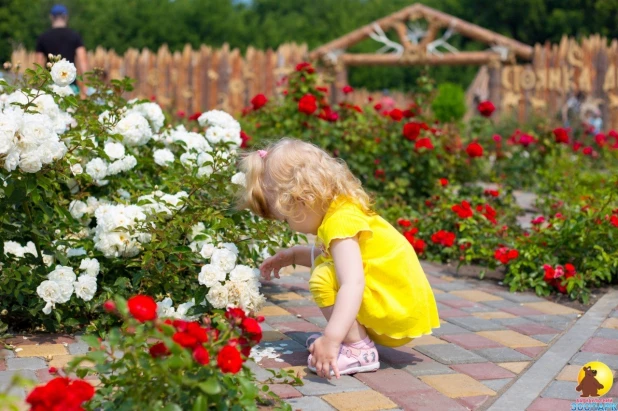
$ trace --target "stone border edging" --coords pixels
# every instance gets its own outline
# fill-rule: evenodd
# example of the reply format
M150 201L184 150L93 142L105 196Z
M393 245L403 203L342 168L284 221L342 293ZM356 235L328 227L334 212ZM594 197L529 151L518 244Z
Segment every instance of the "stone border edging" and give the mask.
M486 411L523 411L527 409L561 370L566 366L571 359L595 332L618 304L618 290L612 290L601 298L565 333L523 374L489 407Z

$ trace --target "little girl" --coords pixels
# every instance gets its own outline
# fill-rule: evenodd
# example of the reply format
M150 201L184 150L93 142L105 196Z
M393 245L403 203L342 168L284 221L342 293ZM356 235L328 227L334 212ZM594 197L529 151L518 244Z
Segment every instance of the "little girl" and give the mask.
M247 208L261 217L285 221L291 229L301 233L317 235L316 246L297 246L280 251L276 255L265 260L260 269L262 276L269 281L272 273L279 279L279 269L291 265L311 266L310 291L328 322L323 335L313 335L306 341L310 352L308 363L309 369L326 378L360 372L376 371L379 367L378 353L374 343L391 347L402 346L440 326L434 296L412 246L395 228L371 210L369 197L358 179L354 177L344 162L336 159L314 145L293 139L283 139L266 149L247 154L242 160L241 169L246 175L246 187L239 200L239 208Z

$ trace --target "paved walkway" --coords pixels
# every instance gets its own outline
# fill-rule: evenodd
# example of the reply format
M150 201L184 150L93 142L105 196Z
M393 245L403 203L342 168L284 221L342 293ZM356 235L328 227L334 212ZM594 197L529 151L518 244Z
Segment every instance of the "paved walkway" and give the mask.
M487 281L453 278L441 266L423 263L437 300L442 324L431 336L426 336L398 349L380 348L382 367L376 372L327 381L310 374L306 368L307 353L304 344L306 336L324 329L325 320L311 299L308 289L308 274L299 272L265 284L263 290L270 301L260 314L265 316L264 338L258 349L258 363L249 363L259 381L265 381L272 375L264 369L290 369L303 378L304 386L275 384L270 387L297 410L381 410L392 409L446 411L485 410L497 411L508 410L552 411L571 410L571 404L579 395L574 389L581 365L594 360L604 362L613 370L618 370L618 290L611 292L597 302L585 315L571 308L553 303L529 293L511 294L504 288ZM43 382L50 377L46 371L49 366L61 367L74 355L83 353L88 347L78 339L65 334L42 337L18 337L5 341L21 349L14 351L3 350L0 354L0 390L16 371ZM618 382L604 398L618 398Z

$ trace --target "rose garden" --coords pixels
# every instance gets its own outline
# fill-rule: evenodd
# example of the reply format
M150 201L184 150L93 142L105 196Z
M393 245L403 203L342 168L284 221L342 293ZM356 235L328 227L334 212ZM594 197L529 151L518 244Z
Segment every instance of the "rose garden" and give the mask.
M156 99L126 98L136 84L129 78L106 81L101 70L95 68L82 77L93 93L83 100L68 87L76 79L76 67L59 56L47 67L6 67L14 76L0 81L0 342L0 372L12 372L0 383L0 409L64 410L349 409L430 409L476 409L487 409L498 393L509 393L519 375L564 338L581 316L606 294L614 299L596 342L581 352L618 370L618 325L614 288L618 281L618 129L595 132L589 124L566 128L554 117L538 117L524 123L497 113L497 103L489 99L476 102L471 116L457 90L421 74L405 104L389 107L373 96L358 102L353 86L325 87L318 62L297 63L279 84L284 90L280 97L255 93L241 114L212 108L189 116L161 106ZM241 153L287 135L313 143L345 161L373 197L376 209L412 243L434 287L445 331L401 349L380 352L389 365L377 372L428 386L422 394L384 389L371 377L351 379L346 389L309 392L316 383L302 368L307 356L294 348L306 333L325 327L308 298L307 273L288 273L280 282L261 282L257 266L280 248L312 240L289 232L283 225L235 208L235 197L246 178L237 168ZM477 384L481 389L459 396L430 378L456 375L473 381L452 379L451 385ZM505 348L525 357L495 360L476 350ZM466 365L501 369L496 378L476 378ZM475 356L458 363L459 350L437 355L430 347L449 345ZM14 361L29 357L42 359L24 375ZM349 391L368 401L345 405L339 398ZM62 353L36 354L50 340ZM489 345L461 342L471 333ZM534 410L550 409L552 402L542 397ZM499 387L478 382L510 379ZM525 337L523 345L510 345L507 339ZM434 363L437 371L416 371ZM376 406L367 391L380 395ZM502 340L490 333L510 333Z

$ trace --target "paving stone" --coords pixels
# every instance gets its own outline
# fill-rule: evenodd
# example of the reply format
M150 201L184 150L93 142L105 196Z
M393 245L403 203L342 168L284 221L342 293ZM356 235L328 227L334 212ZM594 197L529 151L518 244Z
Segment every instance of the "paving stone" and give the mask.
M288 384L270 384L269 386L270 390L281 398L284 399L297 398L302 397L302 394L292 386Z
M541 324L531 323L532 324L518 325L512 325L507 327L510 329L525 335L529 336L541 334L552 334L554 335L559 333L559 331L555 329Z
M474 411L480 408L490 397L488 396L473 396L469 397L464 397L458 398L455 400L468 409Z
M483 291L475 290L463 290L461 291L453 291L450 293L462 298L474 302L499 301L503 300L503 298L493 295Z
M524 306L540 311L546 314L553 315L576 314L580 314L581 311L565 306L548 301L544 301L541 302L524 303Z
M618 318L609 318L603 322L601 326L601 327L606 328L614 329L618 330Z
M414 347L420 345L429 345L442 344L446 344L447 342L434 336L430 335L425 335L411 341L410 343L406 344L406 346L410 347Z
M449 365L453 364L474 363L487 362L484 358L470 351L464 349L454 344L446 344L442 345L436 345L420 346L416 347L416 350L443 364Z
M313 375L312 374L311 372L306 365L302 366L300 366L284 367L283 370L289 371L293 372L295 376L302 379L309 375Z
M604 328L599 328L595 334L595 337L605 338L618 340L618 329Z
M455 308L460 309L466 307L470 307L481 306L474 302L466 299L461 298L460 299L458 295L458 298L445 300L440 304L446 305L452 308Z
M531 293L512 293L508 291L497 291L493 293L505 299L516 303L539 302L545 301L543 299Z
M275 351L280 352L289 351L306 353L307 351L304 342L302 344L296 341L292 340L288 340L284 341L277 341L260 344L260 346L267 347L271 347L275 348Z
M504 387L512 381L512 378L505 378L503 379L483 380L482 383L486 386L494 391L498 392Z
M286 316L291 315L291 313L278 306L274 305L270 306L266 306L261 309L257 314L265 317L280 316Z
M287 310L287 309L291 307L308 306L316 306L315 302L313 300L300 297L302 298L300 299L296 299L278 303L279 306Z
M306 318L306 320L315 325L321 328L326 328L328 321L322 315L320 316L314 317L310 317Z
M267 380L273 376L272 374L261 367L252 360L249 360L245 362L245 364L251 371L255 376L256 381L258 381L262 382Z
M480 304L475 304L474 306L461 308L461 310L468 313L472 313L472 314L481 318L486 318L476 314L493 312L496 309Z
M440 290L448 292L457 291L469 290L470 288L471 287L466 284L462 283L462 282L455 281L453 282L449 282L432 285L432 288L440 289Z
M377 349L379 353L380 361L395 366L405 366L410 365L424 361L425 357L421 354L419 354L421 345L414 348L407 346L394 348L377 346ZM440 345L431 345L435 347Z
M516 318L516 316L512 314L502 311L493 311L493 308L489 307L485 307L481 312L473 312L473 316L487 320L504 319Z
M431 361L426 361L407 366L402 369L414 376L435 375L451 374L456 372L447 366L436 361Z
M331 407L328 403L317 397L302 397L300 398L289 399L285 401L290 405L293 410L312 411L334 411L335 409Z
M425 376L419 377L423 382L431 386L441 393L451 398L466 397L484 395L492 396L496 394L496 392L467 375L461 374L450 374L448 375L441 375Z
M15 356L15 352L12 350L5 349L1 349L0 352L0 358L7 359L16 357Z
M538 324L533 321L526 318L519 317L516 317L512 318L497 318L492 321L494 321L503 325L507 327L514 325L515 325ZM512 314L506 313L510 315Z
M35 374L37 378L36 380L40 383L44 384L51 380L55 378L55 375L53 375L49 373L49 369L45 368L47 369L40 369L35 371Z
M31 370L19 370L15 371L0 371L0 392L4 392L8 388L11 383L12 379L15 374L18 374L22 377L31 380L36 381L36 374ZM24 389L18 387L13 387L8 393L8 394L24 399L26 393Z
M278 331L264 331L263 329L262 334L262 340L260 341L267 342L285 340L289 339L289 337L282 333Z
M277 293L269 295L268 296L269 300L276 303L279 302L285 302L295 300L301 300L305 299L301 296L295 293L291 292L285 292L281 293Z
M58 369L64 368L69 362L73 360L77 356L69 355L57 355L52 358L52 360L47 363L48 367L54 367ZM80 363L80 367L93 367L94 363L87 361L83 361Z
M30 357L26 358L15 358L7 359L7 370L35 370L40 369L47 368L47 363L42 359L34 357Z
M556 376L556 380L563 381L569 381L576 382L578 378L578 375L582 367L578 365L568 365Z
M87 343L80 339L78 339L77 342L68 345L68 348L69 354L74 355L80 355L85 354L89 351L89 347Z
M440 318L448 319L452 318L461 317L470 317L470 314L464 311L458 309L450 308L448 309L442 310L438 312Z
M384 409L393 409L397 407L395 403L380 393L372 390L365 390L367 391L329 394L322 397L322 399L338 410L341 411L378 411Z
M588 352L579 352L568 362L571 364L583 365L592 361L599 361L607 365L612 370L618 369L618 355L613 355L596 353Z
M581 349L581 351L586 352L592 352L605 354L618 355L618 344L615 340L611 339L598 337L595 337L588 340Z
M283 323L297 321L302 321L295 316L293 315L283 315L279 316L273 316L265 317L265 322L270 325L274 327L276 329L277 324L279 323Z
M454 399L447 397L431 387L427 386L429 388L421 390L411 390L405 393L399 393L388 396L405 410L414 411L467 411L469 410Z
M453 318L449 319L449 322L474 332L483 331L492 331L503 330L506 328L498 323L492 321L472 316L462 318Z
M499 300L497 301L489 301L483 302L483 304L494 308L501 309L507 308L520 307L520 304L518 304L508 300Z
M289 307L289 311L293 314L297 316L300 315L305 318L308 317L314 317L323 316L321 311L320 308L314 305L315 306L307 306Z
M261 322L260 325L262 332L267 331L276 331L271 325L266 322Z
M547 344L548 344L555 339L558 335L559 334L541 334L537 335L532 335L531 337L535 339L543 342Z
M536 358L543 353L546 349L546 347L518 347L520 348L515 348L515 350L531 357L532 358Z
M618 318L618 310L613 311L610 315L610 317L617 318Z
M548 387L541 395L542 397L547 398L553 398L569 400L575 400L580 397L580 393L576 391L577 382L565 381L553 381Z
M6 363L4 359L0 359L0 371L5 371L6 369Z
M319 395L318 396L335 393L366 390L369 388L354 378L346 375L342 376L338 379L332 378L329 380L312 375L307 377L303 381L304 385L296 388L304 395L313 396Z
M520 374L530 363L531 362L524 361L522 362L510 362L498 363L497 365L510 371L516 374Z
M490 348L478 350L474 350L473 352L478 355L483 357L488 360L495 363L507 362L511 362L530 361L531 358L511 348L505 347L501 348Z
M462 364L452 365L451 368L460 373L465 374L477 380L483 380L510 379L516 376L515 374L491 362L485 362L487 363L471 364Z
M277 330L283 333L294 332L312 332L314 333L322 331L320 327L316 326L316 325L306 321L296 321L290 322L277 323L275 327Z
M403 370L393 369L385 369L370 373L360 373L356 375L356 378L372 389L382 393L390 397L393 394L429 389L429 387L418 379Z
M493 348L497 348L502 347L502 345L492 340L485 338L474 333L468 333L464 334L454 334L446 335L442 338L447 341L458 345L465 349L474 350L474 349Z
M526 347L533 347L546 346L546 344L532 338L511 330L504 330L502 331L485 331L476 333L479 335L497 342L507 347L515 348Z
M511 307L503 307L502 310L508 313L512 314L516 316L523 316L540 315L544 314L542 312L529 307L523 306L519 305L521 306Z
M60 344L45 344L43 345L26 345L19 347L19 352L16 353L18 358L29 357L45 357L59 355L66 355L68 352L64 345Z
M305 352L306 350L306 342L309 336L316 334L316 332L311 331L313 332L287 332L285 335L290 338L296 343L300 345Z
M5 338L5 343L17 346L29 345L58 344L70 344L76 342L76 338L68 334L45 333L43 334L30 334L20 335L6 339Z
M446 335L452 334L471 333L471 331L453 324L447 322L441 324L439 328L435 328L432 330L432 334L439 337Z
M525 411L543 411L554 410L556 411L561 410L571 410L572 401L552 398L537 398Z
M440 293L434 294L435 300L442 303L447 300L460 299L460 298L454 295L447 293L442 292Z

